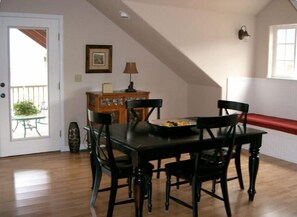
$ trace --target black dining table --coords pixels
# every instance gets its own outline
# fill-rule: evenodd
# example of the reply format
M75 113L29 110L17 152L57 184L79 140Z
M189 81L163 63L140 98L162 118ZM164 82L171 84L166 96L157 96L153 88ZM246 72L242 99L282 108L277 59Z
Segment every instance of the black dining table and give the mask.
M144 196L145 192L145 179L143 167L150 161L159 159L174 157L179 154L196 152L202 150L210 149L216 144L207 143L201 144L198 137L199 135L198 131L195 126L191 127L178 127L168 128L153 125L146 121L142 121L131 124L114 124L110 126L110 133L114 148L126 154L131 157L135 175L134 180L135 215L137 217L142 217ZM245 129L239 124L236 130L236 144L249 144L249 187L248 192L249 200L252 202L256 193L255 186L259 163L259 151L262 144L262 135L266 133L265 131L248 127ZM193 116L192 121L197 119Z

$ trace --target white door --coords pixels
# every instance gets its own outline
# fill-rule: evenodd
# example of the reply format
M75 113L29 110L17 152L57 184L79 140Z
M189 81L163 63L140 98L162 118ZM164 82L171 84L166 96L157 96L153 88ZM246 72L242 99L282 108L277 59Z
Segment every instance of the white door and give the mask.
M22 14L16 14L0 13L0 112L0 157L53 151L60 150L62 143L61 131L62 127L60 87L61 61L61 56L59 36L61 21L58 16L49 16ZM26 109L29 105L33 105L33 108ZM39 32L44 37L39 39Z

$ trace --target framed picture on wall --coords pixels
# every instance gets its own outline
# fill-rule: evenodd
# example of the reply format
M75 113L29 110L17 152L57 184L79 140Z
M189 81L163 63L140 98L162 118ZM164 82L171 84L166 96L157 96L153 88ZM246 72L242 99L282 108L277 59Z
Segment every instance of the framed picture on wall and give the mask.
M86 73L111 73L112 71L112 45L86 45Z

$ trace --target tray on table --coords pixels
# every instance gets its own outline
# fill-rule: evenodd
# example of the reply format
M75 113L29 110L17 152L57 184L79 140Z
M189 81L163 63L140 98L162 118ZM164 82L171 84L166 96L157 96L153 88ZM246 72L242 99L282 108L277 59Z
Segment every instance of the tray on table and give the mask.
M150 120L149 122L151 125L154 131L155 132L163 134L171 134L169 135L188 133L193 131L190 129L196 126L196 121L192 120L193 119L181 118L177 118L175 119L164 119Z

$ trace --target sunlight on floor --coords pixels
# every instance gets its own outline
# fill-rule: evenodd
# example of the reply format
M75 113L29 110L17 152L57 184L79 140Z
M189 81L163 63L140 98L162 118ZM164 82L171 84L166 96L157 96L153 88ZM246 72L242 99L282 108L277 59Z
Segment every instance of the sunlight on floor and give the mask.
M46 170L27 170L23 171L16 171L14 174L14 185L16 201L32 198L40 197L49 195L50 184L51 180L50 176Z

